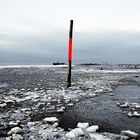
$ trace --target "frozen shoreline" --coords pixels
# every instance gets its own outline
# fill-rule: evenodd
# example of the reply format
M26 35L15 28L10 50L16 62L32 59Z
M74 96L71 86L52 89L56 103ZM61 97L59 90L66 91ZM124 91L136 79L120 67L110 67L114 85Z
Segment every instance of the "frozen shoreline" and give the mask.
M16 125L15 119L20 121L23 132L22 136L27 139L27 131L32 137L30 140L38 135L40 140L42 135L46 137L45 132L53 133L52 127L50 126L43 131L44 125L42 123L42 119L37 122L31 122L31 118L34 113L38 114L42 112L53 111L57 113L63 113L66 109L71 109L74 104L81 99L94 97L106 92L107 93L113 91L113 87L118 85L127 84L123 79L133 77L131 78L135 78L135 75L139 76L140 72L136 70L132 72L126 69L122 73L122 69L118 74L118 69L114 72L110 72L105 73L106 70L98 70L97 68L93 70L94 67L84 67L78 66L73 68L73 78L72 87L68 89L65 86L66 77L67 69L62 68L68 66L54 66L52 70L52 66L32 66L22 67L21 66L17 67L5 67L8 69L0 69L0 82L1 86L0 91L0 107L1 111L0 116L0 122L3 127L5 126L9 127L9 123L13 120ZM56 139L65 139L66 132L62 129L57 131L58 134L61 131L60 135L64 136ZM30 127L28 126L28 122L30 122ZM111 140L115 139L115 135ZM39 134L37 133L40 129Z

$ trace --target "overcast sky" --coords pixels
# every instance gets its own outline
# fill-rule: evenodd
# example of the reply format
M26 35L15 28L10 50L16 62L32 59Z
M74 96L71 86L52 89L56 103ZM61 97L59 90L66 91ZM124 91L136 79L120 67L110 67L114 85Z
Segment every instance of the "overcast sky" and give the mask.
M0 64L51 64L52 62L61 61L67 62L68 30L69 32L69 20L72 19L74 20L74 27L73 50L73 62L76 63L92 62L99 63L139 63L140 57L140 0L0 0Z

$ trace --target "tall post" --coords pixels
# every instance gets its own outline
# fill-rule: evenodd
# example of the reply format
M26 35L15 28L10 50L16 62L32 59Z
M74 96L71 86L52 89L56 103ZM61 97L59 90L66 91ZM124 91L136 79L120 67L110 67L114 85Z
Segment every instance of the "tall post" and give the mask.
M70 20L70 27L69 36L69 40L68 53L68 72L67 83L67 87L70 87L71 85L71 72L72 58L72 43L73 29L73 20Z

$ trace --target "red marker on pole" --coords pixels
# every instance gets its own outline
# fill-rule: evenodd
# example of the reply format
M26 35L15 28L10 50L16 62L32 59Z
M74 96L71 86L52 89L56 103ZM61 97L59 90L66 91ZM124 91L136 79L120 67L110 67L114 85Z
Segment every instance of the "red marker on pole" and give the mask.
M71 71L72 57L72 42L73 28L73 20L70 20L70 27L69 36L69 40L68 53L68 74L67 83L67 87L70 87L71 85Z

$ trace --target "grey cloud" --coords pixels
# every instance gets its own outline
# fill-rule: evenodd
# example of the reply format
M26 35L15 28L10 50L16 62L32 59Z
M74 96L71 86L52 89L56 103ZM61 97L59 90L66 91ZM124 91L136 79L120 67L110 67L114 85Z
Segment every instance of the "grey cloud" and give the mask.
M76 32L75 34L74 32L73 49L73 62L76 63L92 62L99 63L105 62L110 63L139 63L140 57L139 53L140 51L140 43L139 39L140 37L140 33L136 32L115 32L111 31L109 32L105 31L107 32L80 33ZM67 56L68 34L63 30L64 31L52 32L48 35L49 34L37 34L31 35L29 34L17 36L8 35L4 37L5 36L0 35L0 38L10 42L10 41L14 44L1 44L0 47L0 64L6 63L29 64L40 64L49 64L55 61L62 61L67 62Z

